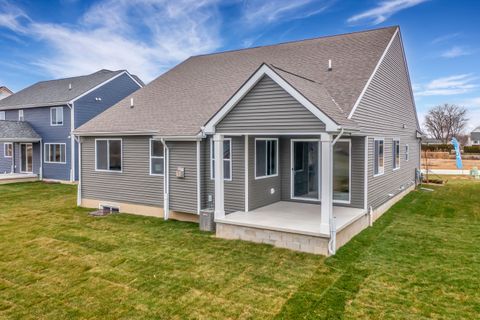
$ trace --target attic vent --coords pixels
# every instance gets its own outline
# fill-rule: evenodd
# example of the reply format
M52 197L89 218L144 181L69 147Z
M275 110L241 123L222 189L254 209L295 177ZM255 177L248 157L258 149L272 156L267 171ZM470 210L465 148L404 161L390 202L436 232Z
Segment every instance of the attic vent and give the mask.
M70 82L69 85L68 89L71 90L72 88L72 84Z
M331 71L332 69L332 61L330 58L328 61L328 71Z

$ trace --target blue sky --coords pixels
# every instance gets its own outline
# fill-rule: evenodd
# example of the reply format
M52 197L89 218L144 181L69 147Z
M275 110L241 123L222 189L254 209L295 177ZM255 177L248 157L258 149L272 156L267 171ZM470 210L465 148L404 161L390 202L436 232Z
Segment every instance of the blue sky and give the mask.
M279 0L225 0L106 0L88 1L60 0L54 1L0 0L0 85L5 85L16 91L41 80L87 74L102 68L115 69L127 69L148 82L191 55L263 45L394 25L401 26L418 111L421 120L429 108L440 103L456 103L468 107L471 127L480 125L480 5L480 1L424 0L297 0L293 1Z

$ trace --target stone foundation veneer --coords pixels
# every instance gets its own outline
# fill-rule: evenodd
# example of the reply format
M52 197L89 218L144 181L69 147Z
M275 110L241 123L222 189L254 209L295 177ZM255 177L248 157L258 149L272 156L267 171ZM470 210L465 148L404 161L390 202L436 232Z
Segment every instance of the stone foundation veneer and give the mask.
M235 240L244 240L259 243L264 243L272 245L276 247L284 248L309 253L327 255L328 253L328 245L329 239L324 237L319 237L286 232L234 225L221 223L217 223L216 228L216 236L220 238Z

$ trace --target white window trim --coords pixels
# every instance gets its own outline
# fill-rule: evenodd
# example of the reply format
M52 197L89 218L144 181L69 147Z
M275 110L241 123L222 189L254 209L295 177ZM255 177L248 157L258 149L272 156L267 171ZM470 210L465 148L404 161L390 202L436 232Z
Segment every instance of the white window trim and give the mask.
M95 139L95 171L98 172L122 173L123 173L123 166L124 168L123 159L123 139L121 138L97 138L99 139ZM121 150L120 148L121 156L121 169L120 171L116 170L102 169L98 169L97 164L97 141L107 141L107 167L110 167L109 145L109 141L120 141L121 143Z
M12 158L13 154L13 143L9 142L5 142L7 143L4 143L4 158ZM12 149L12 155L8 156L6 152L7 150L7 145L10 145Z
M64 111L63 107L51 107L50 110L50 126L63 126L64 124ZM58 109L59 109L63 110L61 112L62 116L62 120L61 124L55 124L51 121L53 120L52 115L52 110L55 110L56 114Z
M333 192L332 190L332 195L333 203L347 204L351 204L352 186L352 143L351 139L340 139L336 142L348 142L349 144L349 192L348 197L349 195L348 201L344 200L334 200L333 197ZM332 154L332 158L334 154L334 152L333 151ZM332 184L333 182L333 176L332 178Z
M401 149L400 138L393 138L392 141L392 164L392 171L396 171L400 169L401 167ZM395 142L398 142L398 167L396 167L396 151Z
M3 120L7 119L6 118L6 112L4 111L0 111L0 121Z
M409 161L410 157L409 148L409 144L405 144L405 161Z
M230 161L230 178L228 179L227 180L224 176L224 181L232 181L233 179L233 169L232 171L233 166L232 139L233 138L226 138L222 139L225 141L229 140L230 152L230 159L223 159L223 161ZM210 179L214 181L214 169L212 165L214 158L213 150L214 144L213 138L211 139L210 140Z
M279 152L279 139L277 138L255 138L254 144L254 160L255 180L265 179L268 178L277 177L279 174L279 169L278 164L279 158L278 160ZM276 141L276 164L275 162L276 170L276 174L273 175L257 176L256 165L257 152L256 148L257 144L255 143L258 141ZM268 151L266 147L266 152ZM268 158L267 156L266 159Z
M18 110L18 121L24 121L24 111L25 110L22 109Z
M373 171L374 175L372 176L375 177L381 176L385 174L385 138L374 138L373 143L373 152L374 150L373 159L373 167L374 165ZM379 165L379 171L376 175L375 172L375 161L376 151L375 142L377 141L382 141L383 143L383 165L380 167Z
M164 176L165 172L165 147L162 142L163 148L163 156L159 157L160 156L152 156L152 145L153 141L157 141L161 142L161 140L152 138L149 141L149 167L150 167L149 171L151 176ZM153 173L152 170L152 159L163 159L164 163L164 172L163 174ZM123 167L123 162L122 165Z
M57 143L51 142L53 143L44 143L44 163L55 164L66 164L66 155L67 157L66 143ZM47 158L47 154L49 155L49 152L47 153L47 146L51 146L49 145L64 145L65 155L65 161L63 162L58 162L46 160Z

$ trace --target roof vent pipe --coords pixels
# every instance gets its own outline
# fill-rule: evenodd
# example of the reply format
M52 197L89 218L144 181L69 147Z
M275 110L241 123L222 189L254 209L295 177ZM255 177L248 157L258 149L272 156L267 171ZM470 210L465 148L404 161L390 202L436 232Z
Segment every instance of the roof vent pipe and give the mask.
M328 71L331 71L332 69L332 61L330 58L328 61Z
M72 84L70 82L69 85L68 89L71 90L72 88Z
M132 97L130 100L130 108L133 108L134 106L134 101Z

